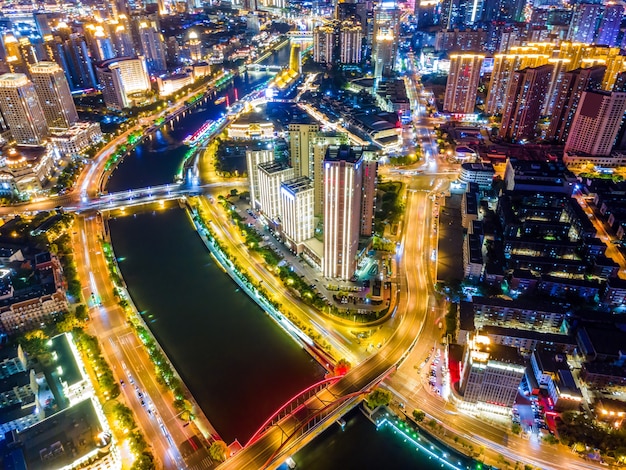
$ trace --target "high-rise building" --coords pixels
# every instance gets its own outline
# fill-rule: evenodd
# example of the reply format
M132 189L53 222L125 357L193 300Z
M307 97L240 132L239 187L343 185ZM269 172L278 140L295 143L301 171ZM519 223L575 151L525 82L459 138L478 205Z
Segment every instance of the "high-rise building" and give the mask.
M165 42L163 37L158 28L158 21L151 16L149 17L140 17L136 18L136 26L141 50L146 59L148 69L151 73L156 74L163 72L167 70L167 66L165 54Z
M37 146L42 144L48 132L46 120L32 82L23 74L8 73L0 76L0 109L15 141L19 145L28 145Z
M202 45L197 33L194 31L189 32L189 38L187 42L187 48L189 53L189 57L192 63L196 63L202 61Z
M349 141L347 134L343 133L329 132L317 132L309 137L310 147L310 152L313 156L313 170L314 192L314 216L323 216L324 186L324 180L323 163L326 153L328 147L332 145L336 146L343 145L347 145Z
M314 216L313 211L314 191L311 179L303 176L283 182L280 189L281 207L281 216L282 230L287 242L293 250L299 252L301 244L314 236Z
M60 66L53 62L44 61L32 66L31 67L31 77L45 117L48 127L52 129L56 128L65 129L69 128L78 121L78 116L74 102L64 73Z
M574 116L583 92L588 90L599 89L606 69L604 66L597 66L585 69L580 68L569 72L565 72L556 96L554 108L546 138L562 144L566 142L569 132L571 128Z
M397 51L397 47L399 40L399 27L401 11L394 2L389 3L383 2L376 7L374 11L372 38L372 59L374 63L374 74L376 79L390 75L395 68L395 64Z
M246 152L246 166L249 183L250 193L250 204L253 209L259 209L260 207L258 171L257 170L258 165L263 163L275 161L274 152L272 148L266 148L268 144L260 144L261 148L248 149Z
M617 40L620 30L621 23L624 15L624 6L620 4L609 4L605 6L605 10L600 24L596 43L602 45L613 46L617 46L619 45Z
M465 402L475 404L480 403L500 407L509 408L513 406L520 385L526 370L525 362L514 347L491 344L488 337L478 335L467 341L461 374L460 391Z
M143 57L136 58L123 58L113 59L100 63L97 68L97 73L100 84L103 86L103 95L106 106L114 109L121 109L133 106L133 100L130 95L137 93L147 93L150 89L150 82L145 61Z
M360 234L364 236L371 236L373 233L374 225L375 205L377 181L377 159L363 159L362 180L361 223Z
M444 102L444 111L452 113L469 114L474 112L476 103L476 98L481 67L485 56L481 54L450 54L450 69L448 79L446 86Z
M514 71L530 67L537 67L548 63L550 55L543 53L535 48L526 47L522 48L513 48L510 54L496 54L494 58L494 65L489 84L485 110L489 114L497 114L502 113L509 85Z
M282 223L281 216L281 184L286 181L294 178L294 169L282 162L272 161L273 162L262 163L257 166L259 190L260 209L267 219L278 226Z
M64 42L64 51L66 59L65 61L68 67L71 79L70 86L73 91L95 88L97 83L92 63L88 51L87 45L84 39L79 34L71 33Z
M339 59L342 64L347 64L360 63L361 61L363 35L361 25L355 22L346 20L341 23L339 33L339 49L340 47Z
M127 24L119 23L112 28L111 38L112 38L117 57L130 57L135 55L135 50L130 29Z
M331 25L323 25L315 28L313 34L314 43L313 58L314 62L325 64L329 64L333 63L335 45L336 41L336 35L335 28Z
M582 3L575 6L574 14L573 14L568 33L568 39L572 41L586 44L590 44L594 42L595 36L598 29L598 25L604 11L604 5L587 3Z
M515 141L530 140L536 137L536 129L544 101L548 92L553 66L548 64L533 68L528 68L514 72L507 94L502 121L499 133L499 137Z
M302 176L313 177L313 161L311 157L310 140L313 133L319 131L319 126L316 124L303 124L293 123L288 125L290 149L290 160L295 172L295 176Z
M573 119L572 126L565 147L565 153L580 153L593 156L609 156L613 146L626 109L626 92L584 91Z
M362 166L361 152L347 146L329 146L324 161L324 186L325 190L324 205L324 243L322 265L322 270L325 277L349 280L355 272L361 221L362 177Z

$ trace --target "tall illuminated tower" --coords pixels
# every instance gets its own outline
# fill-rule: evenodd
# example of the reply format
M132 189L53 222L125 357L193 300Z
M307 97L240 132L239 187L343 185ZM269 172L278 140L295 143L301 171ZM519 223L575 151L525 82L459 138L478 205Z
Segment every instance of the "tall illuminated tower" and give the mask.
M0 109L15 141L19 145L37 146L42 144L48 132L46 120L32 82L23 74L8 73L0 76Z
M374 64L374 71L375 79L379 79L383 76L390 74L395 68L395 60L397 52L397 46L399 38L399 25L401 14L401 10L396 6L395 2L383 2L374 10L373 29L373 34L372 57Z
M450 70L446 86L444 104L444 111L452 113L470 114L474 112L480 72L484 59L484 55L480 54L450 54Z
M78 121L78 116L74 102L64 73L60 66L53 62L39 62L38 64L31 66L31 77L49 128L55 128L66 129L70 127Z
M626 109L626 92L587 91L583 93L575 115L565 147L565 152L577 152L594 156L604 156L609 155L614 143Z
M329 146L324 161L324 185L325 189L324 208L324 244L322 265L323 275L327 277L349 280L355 272L359 238L361 226L362 166L361 154L348 146Z
M584 91L595 89L599 89L606 69L604 66L596 66L591 68L579 69L565 73L562 80L556 96L554 108L546 138L564 144L569 134L576 111Z
M319 131L319 126L316 124L303 124L293 123L288 126L290 149L290 156L291 164L295 172L295 176L305 176L312 177L313 169L313 162L311 157L310 142L313 133Z
M507 94L501 126L499 133L500 137L516 141L521 140L530 140L534 138L536 129L543 104L549 89L551 76L553 69L552 65L547 64L534 68L528 68L514 72L512 80Z

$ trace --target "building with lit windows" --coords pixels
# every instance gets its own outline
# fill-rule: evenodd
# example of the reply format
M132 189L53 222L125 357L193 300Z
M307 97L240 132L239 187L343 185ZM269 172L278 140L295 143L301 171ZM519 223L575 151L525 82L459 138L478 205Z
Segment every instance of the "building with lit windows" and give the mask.
M507 412L512 406L518 393L518 389L526 371L525 361L518 353L517 348L492 344L487 336L476 335L472 338L468 339L462 365L459 391L466 405L474 405L480 408L496 411Z
M545 138L564 144L567 139L577 107L584 91L599 89L606 69L604 66L595 66L593 67L584 69L580 68L569 72L564 73L556 93L553 112L551 116L550 125Z
M615 3L613 4L607 4L598 29L598 33L596 41L597 44L611 46L618 46L619 44L617 40L620 30L621 24L624 14L624 5Z
M310 140L313 134L319 131L319 124L308 124L292 123L288 125L291 166L294 168L295 176L303 176L312 177L313 173L313 164L310 145Z
M260 210L270 222L273 222L277 226L281 224L281 185L282 183L295 177L295 173L293 168L284 163L275 161L262 163L257 166L259 193Z
M323 216L324 186L324 167L323 163L328 147L332 145L336 146L343 145L347 145L349 141L347 134L334 132L317 132L310 137L310 145L313 162L314 205L314 216Z
M598 28L598 21L603 15L605 7L601 4L589 3L581 3L574 6L574 14L573 14L568 33L568 40L586 44L590 44L594 42Z
M98 143L102 140L102 133L99 122L78 122L68 129L56 132L52 132L50 136L50 140L53 145L59 152L62 156L76 156L81 155L83 151Z
M33 84L26 75L9 73L0 76L0 109L15 141L19 145L26 145L37 146L43 143L48 133L47 123Z
M165 52L165 42L159 28L158 18L155 14L148 17L136 17L136 27L142 54L145 58L148 70L155 75L166 71L167 67Z
M78 121L78 114L63 70L54 62L40 62L35 65L31 66L31 77L49 129L68 129Z
M361 62L363 35L361 25L358 23L350 21L343 21L340 26L339 33L339 59L342 64L357 64Z
M149 77L145 61L143 57L133 58L128 57L109 60L101 63L97 67L96 72L100 83L103 87L103 95L106 106L115 109L120 109L131 107L142 98L135 98L135 96L142 96L151 89Z
M272 147L268 144L264 144L261 146L246 150L246 166L250 191L250 204L253 209L257 209L260 207L259 188L257 167L260 164L274 161L274 152Z
M534 68L528 68L514 72L508 91L505 103L503 116L499 134L501 138L517 141L530 140L536 137L536 129L544 102L547 97L554 65L547 64Z
M336 36L335 29L332 25L323 25L315 28L313 32L314 47L313 52L313 58L314 62L325 64L333 63Z
M450 69L446 86L444 102L444 112L463 114L470 114L474 112L476 103L476 98L481 67L484 60L484 55L478 54L450 54Z
M626 92L584 91L573 119L572 126L565 147L568 163L572 163L576 154L581 154L580 158L587 156L605 156L610 155L613 146L626 109Z
M300 177L283 182L281 185L280 191L281 207L281 220L282 232L289 247L299 253L302 249L302 243L314 236L314 216L313 212L314 202L314 189L311 179L307 177Z
M329 146L326 153L323 172L325 193L324 202L324 236L323 273L325 277L347 280L351 278L355 272L361 223L362 177L363 166L361 150L347 146Z
M548 63L550 55L533 47L515 48L509 54L496 54L494 58L494 64L488 89L485 111L490 114L495 114L502 113L504 106L510 81L515 71L530 67L537 67Z
M399 27L401 11L394 2L381 2L374 10L372 37L372 60L374 64L374 73L375 79L379 79L390 74L394 70L399 39Z

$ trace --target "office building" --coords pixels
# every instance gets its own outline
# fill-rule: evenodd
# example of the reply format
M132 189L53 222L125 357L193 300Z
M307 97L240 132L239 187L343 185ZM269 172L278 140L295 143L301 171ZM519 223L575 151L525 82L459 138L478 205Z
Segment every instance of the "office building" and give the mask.
M250 204L253 209L260 209L259 187L257 166L260 164L274 161L274 150L267 144L263 144L251 149L246 150L246 166L249 183L250 193Z
M468 340L462 366L460 385L460 391L465 402L469 404L477 404L488 407L495 411L499 408L511 408L517 395L519 386L525 374L526 369L524 360L518 353L516 348L512 347L491 344L490 339L485 336L477 335Z
M394 3L381 3L375 8L374 13L372 35L372 60L374 64L374 75L377 80L384 76L389 76L395 69L395 63L399 38L399 24L401 15L401 11Z
M137 58L123 58L113 59L103 62L97 66L97 70L98 79L103 88L103 95L106 106L114 109L122 109L134 106L134 98L130 95L137 94L144 94L150 90L151 86L145 61L142 56Z
M545 138L563 144L566 142L572 123L577 108L584 91L599 89L606 69L604 66L597 66L584 69L580 68L569 72L565 72L557 92L553 111L551 115L550 125Z
M32 82L23 74L8 73L0 76L0 109L5 122L9 127L14 140L19 145L41 145L48 133L46 120Z
M133 57L136 53L127 20L112 27L111 37L117 57Z
M313 162L311 156L310 141L312 134L319 131L319 126L316 124L301 124L296 123L288 125L290 152L290 162L295 172L295 176L302 176L313 177Z
M626 109L626 92L584 91L573 119L572 126L565 147L565 152L569 154L578 153L594 156L609 156L613 146Z
M78 121L78 116L64 72L55 62L39 62L38 64L31 66L31 77L45 117L48 127L52 129L68 129Z
M273 161L271 162L262 163L257 166L260 209L267 219L276 226L281 225L281 184L286 181L295 178L294 169L282 162Z
M283 182L280 189L281 209L281 219L282 231L287 243L291 249L297 252L301 252L301 244L314 236L314 216L313 212L314 202L314 190L312 182L310 178L303 176Z
M536 136L536 128L540 117L543 104L548 92L553 66L549 64L534 68L528 68L514 72L507 94L499 136L505 139L516 141L533 140Z
M326 153L323 172L325 193L324 202L324 233L323 273L325 277L347 280L351 278L355 271L361 221L362 177L362 166L361 152L348 146L329 146Z
M480 77L480 72L484 59L484 55L478 54L450 54L450 69L446 86L443 111L456 114L469 114L473 113L475 109L478 84Z

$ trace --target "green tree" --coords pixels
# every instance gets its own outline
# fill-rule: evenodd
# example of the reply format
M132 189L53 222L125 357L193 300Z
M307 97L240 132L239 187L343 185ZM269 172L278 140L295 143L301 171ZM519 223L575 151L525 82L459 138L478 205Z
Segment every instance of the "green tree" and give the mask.
M229 450L227 445L224 441L218 440L211 445L209 449L209 454L212 459L218 462L224 462L228 455L228 450Z
M130 470L152 470L156 468L154 461L154 458L152 454L145 451L138 455L138 456L133 463Z
M412 414L414 419L418 422L422 422L425 418L425 412L421 410L417 409L415 409Z
M135 427L135 423L133 417L132 411L128 407L121 403L116 403L113 409L113 418L115 425L118 430L122 432L131 430Z
M367 395L366 402L370 409L374 409L380 406L384 406L388 405L391 401L392 395L390 391L383 389L377 388Z
M521 431L521 427L520 424L516 423L512 423L511 428L512 433L516 435L519 435Z

